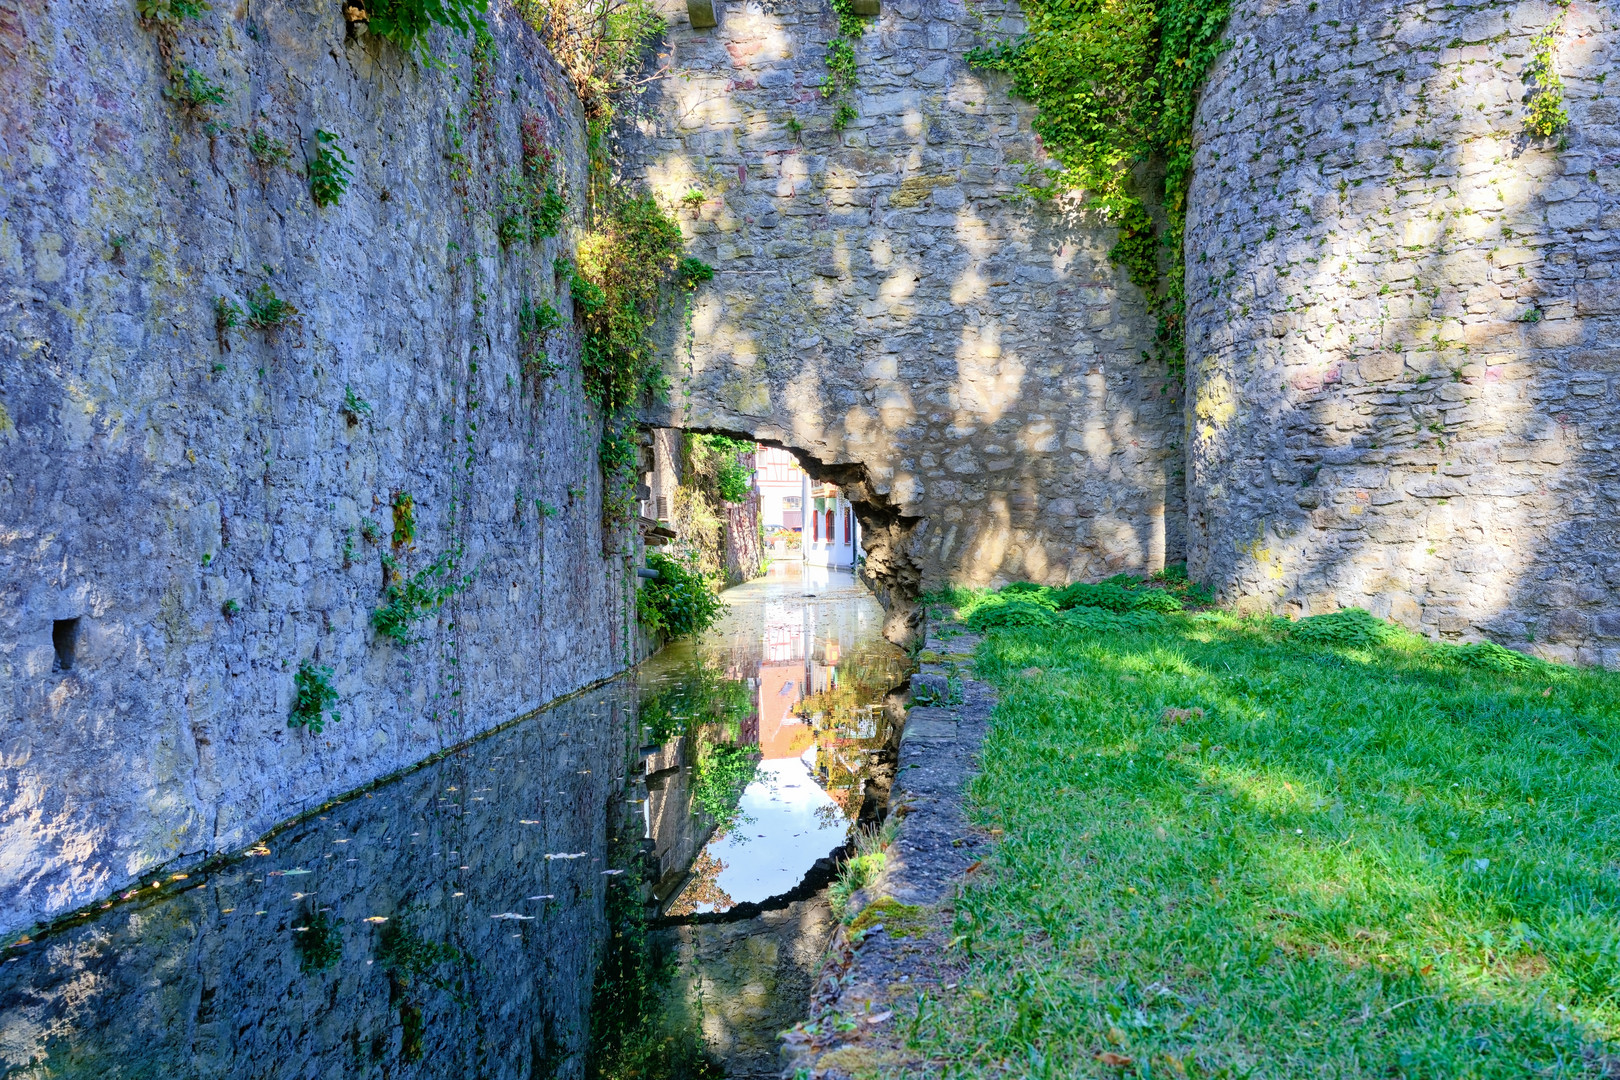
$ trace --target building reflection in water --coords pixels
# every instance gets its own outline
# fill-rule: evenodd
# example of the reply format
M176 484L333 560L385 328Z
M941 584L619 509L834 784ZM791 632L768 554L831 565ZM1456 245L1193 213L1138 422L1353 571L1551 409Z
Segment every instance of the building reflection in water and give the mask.
M752 709L738 721L738 742L756 749L757 764L731 818L720 822L666 910L672 916L724 910L740 903L762 901L793 889L817 861L845 843L858 816L888 735L881 699L904 674L905 656L881 637L882 613L875 600L847 573L789 563L774 565L768 578L727 592L731 610L721 624L690 646L693 656L678 658L689 668L693 660L714 664L732 683L752 690Z

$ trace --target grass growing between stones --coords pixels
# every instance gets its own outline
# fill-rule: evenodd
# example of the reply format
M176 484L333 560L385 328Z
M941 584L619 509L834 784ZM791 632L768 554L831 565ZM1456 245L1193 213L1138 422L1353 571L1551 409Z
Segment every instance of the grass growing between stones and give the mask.
M980 648L976 667L1002 694L971 796L981 824L1005 830L996 852L956 905L953 949L969 966L961 987L922 1004L909 1041L935 1075L1277 1077L1563 1077L1620 1075L1620 902L1620 733L1615 676L1533 663L1502 671L1398 631L1355 644L1306 642L1284 622L1209 614L1161 616L1156 630L1104 633L1057 624L995 631Z

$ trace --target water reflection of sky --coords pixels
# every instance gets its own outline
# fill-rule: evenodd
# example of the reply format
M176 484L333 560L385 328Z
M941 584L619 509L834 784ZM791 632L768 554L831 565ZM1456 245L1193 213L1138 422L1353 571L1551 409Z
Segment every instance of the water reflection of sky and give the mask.
M843 844L858 815L874 752L885 741L880 699L903 672L904 654L881 638L883 615L876 601L850 574L787 563L774 565L766 578L726 592L730 610L718 625L696 641L669 651L664 666L711 664L752 687L755 709L739 730L739 742L757 746L761 759L754 781L743 792L737 824L711 839L694 866L691 881L671 906L671 912L710 911L781 894L795 887L817 860Z

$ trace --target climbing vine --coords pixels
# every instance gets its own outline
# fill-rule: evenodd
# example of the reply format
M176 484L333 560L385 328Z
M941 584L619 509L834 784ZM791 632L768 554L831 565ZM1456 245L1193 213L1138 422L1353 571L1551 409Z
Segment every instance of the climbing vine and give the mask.
M1526 65L1525 78L1532 87L1527 99L1526 132L1538 138L1560 137L1569 125L1569 117L1564 107L1564 87L1555 65L1556 41L1570 0L1558 0L1560 10L1543 32L1531 40L1532 53Z
M625 89L646 48L665 31L667 23L652 0L515 0L514 7L544 39L549 51L569 75L591 119L611 118L614 99Z
M1159 353L1176 374L1183 370L1185 297L1183 253L1187 195L1192 171L1192 127L1200 86L1211 64L1227 45L1222 36L1229 12L1229 0L1031 0L1023 6L1028 28L1020 37L969 51L967 61L980 68L1010 73L1015 92L1038 105L1035 130L1060 166L1025 191L1045 198L1067 191L1083 192L1087 204L1119 228L1119 239L1109 255L1147 295L1159 322ZM1150 199L1162 205L1165 220L1161 231L1150 209ZM1143 174L1163 172L1158 184L1143 180Z
M427 48L427 36L435 26L444 26L465 34L484 26L481 16L487 9L487 0L371 0L363 10L369 19L369 30L429 63L433 62Z
M634 467L640 451L629 416L634 409L669 390L652 330L658 318L673 300L682 304L698 284L713 277L713 269L695 258L682 256L683 238L676 220L649 194L610 188L605 205L596 207L595 225L579 243L576 264L570 269L570 288L576 316L583 330L582 364L584 393L605 415L600 455L604 477L604 517L611 522L626 520L634 508Z
M838 33L828 41L825 61L829 74L822 86L822 95L834 103L833 130L841 131L858 115L851 100L858 81L855 44L862 35L864 28L863 18L854 11L854 0L831 0L831 4L838 21Z

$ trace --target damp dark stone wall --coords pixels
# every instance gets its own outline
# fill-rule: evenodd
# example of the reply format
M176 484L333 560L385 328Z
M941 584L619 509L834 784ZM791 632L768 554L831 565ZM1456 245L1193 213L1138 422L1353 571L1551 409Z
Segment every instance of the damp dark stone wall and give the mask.
M632 658L625 557L603 552L596 420L577 387L577 343L565 332L549 343L563 376L526 379L518 363L517 313L523 301L554 297L553 262L568 238L502 246L494 231L502 181L519 166L522 117L538 117L576 205L583 186L583 121L571 89L526 26L500 7L491 13L492 48L473 58L471 38L443 37L436 47L455 67L431 71L385 43L350 34L338 3L221 4L167 37L137 20L134 5L13 4L0 25L0 623L0 931L15 930L118 890L148 874L248 844L278 822L618 671ZM369 625L382 593L387 554L409 575L452 556L457 593L415 627L415 644L393 645ZM316 207L303 165L318 130L333 133L352 162L352 182L335 206ZM320 733L288 726L301 662L331 669L336 711ZM298 311L276 332L216 326L216 296L242 307L267 287ZM194 69L228 93L211 120L176 103L168 71ZM405 493L414 501L415 539L395 545L392 506ZM287 145L291 158L262 165L247 149L251 132ZM68 671L61 653L68 626L77 630Z

